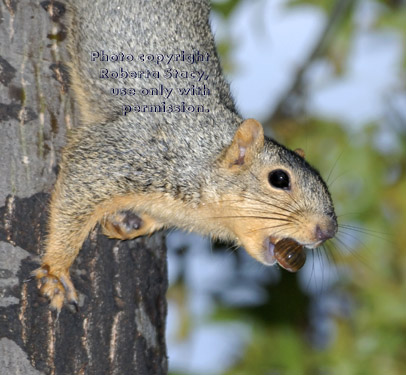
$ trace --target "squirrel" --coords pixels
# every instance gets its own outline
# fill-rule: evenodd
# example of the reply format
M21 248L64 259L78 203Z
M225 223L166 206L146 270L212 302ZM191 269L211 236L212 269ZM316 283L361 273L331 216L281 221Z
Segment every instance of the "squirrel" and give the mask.
M69 21L70 85L80 112L80 124L71 133L62 154L59 172L50 203L49 225L41 267L33 272L34 277L42 281L41 293L49 298L51 306L59 312L65 302L77 304L78 297L69 275L69 269L90 231L99 223L107 236L124 240L150 234L162 228L173 227L196 232L243 246L249 254L263 264L270 265L277 263L274 250L280 240L290 240L302 247L314 248L336 235L337 221L332 200L326 184L317 171L305 161L303 150L291 151L264 135L262 124L253 119L242 119L236 109L228 84L223 76L209 21L210 6L207 0L161 0L157 1L103 0L92 2L75 0L67 5ZM206 95L181 95L181 87L197 88L203 81ZM130 88L134 90L120 91L131 95L113 94L115 89Z

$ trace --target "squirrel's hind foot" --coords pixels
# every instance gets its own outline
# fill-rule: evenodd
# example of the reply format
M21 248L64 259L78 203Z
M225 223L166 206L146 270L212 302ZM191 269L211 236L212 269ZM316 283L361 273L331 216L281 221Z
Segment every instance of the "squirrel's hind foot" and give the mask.
M161 227L153 218L146 214L139 215L132 211L120 211L113 214L107 215L101 222L103 232L106 236L123 240L132 239L141 236L150 234Z
M49 266L45 264L32 272L32 276L41 281L42 285L39 292L50 300L50 306L57 311L58 315L62 308L65 300L74 305L77 311L78 301L77 294L69 275L68 271L64 271L52 272Z

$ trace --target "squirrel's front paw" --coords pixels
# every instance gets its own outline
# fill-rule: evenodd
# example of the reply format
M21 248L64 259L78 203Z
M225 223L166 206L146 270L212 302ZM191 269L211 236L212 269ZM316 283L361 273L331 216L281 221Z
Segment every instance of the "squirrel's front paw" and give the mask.
M48 298L49 298L51 307L57 310L58 315L63 306L65 298L77 308L78 304L78 297L69 275L68 271L64 271L52 272L49 266L45 264L32 272L32 276L41 281L42 285L40 289L40 293Z
M157 229L161 227L156 221L146 214L139 215L131 211L119 211L104 218L101 223L104 234L109 237L123 240L132 239L143 235L150 234Z

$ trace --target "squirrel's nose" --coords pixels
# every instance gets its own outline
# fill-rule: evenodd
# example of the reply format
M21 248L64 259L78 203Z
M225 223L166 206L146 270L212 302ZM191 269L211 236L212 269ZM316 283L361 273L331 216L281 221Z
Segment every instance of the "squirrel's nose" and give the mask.
M326 225L317 224L315 230L315 236L319 241L323 241L327 240L331 238L336 234L337 226L335 221L331 220L324 224Z

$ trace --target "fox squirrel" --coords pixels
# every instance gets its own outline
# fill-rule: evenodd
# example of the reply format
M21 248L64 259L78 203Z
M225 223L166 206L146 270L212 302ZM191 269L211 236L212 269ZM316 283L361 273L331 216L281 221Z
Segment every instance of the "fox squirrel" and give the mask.
M69 269L90 231L100 222L106 236L122 239L132 239L171 226L230 241L243 246L251 256L268 266L278 262L286 268L290 268L273 253L279 241L284 240L283 255L288 251L290 240L298 252L303 246L314 248L336 234L337 223L331 196L319 173L307 163L301 150L292 151L264 136L261 124L253 119L242 120L235 107L228 85L223 77L209 23L209 5L207 0L163 0L157 1L101 0L96 2L76 1L68 5L69 25L70 76L73 92L80 109L80 126L73 131L63 152L59 173L50 204L49 231L41 267L33 272L34 277L42 280L41 292L50 299L51 306L59 311L65 302L76 303L77 295L69 275ZM196 89L204 79L204 93L182 96L180 88ZM132 90L120 90L132 86Z

